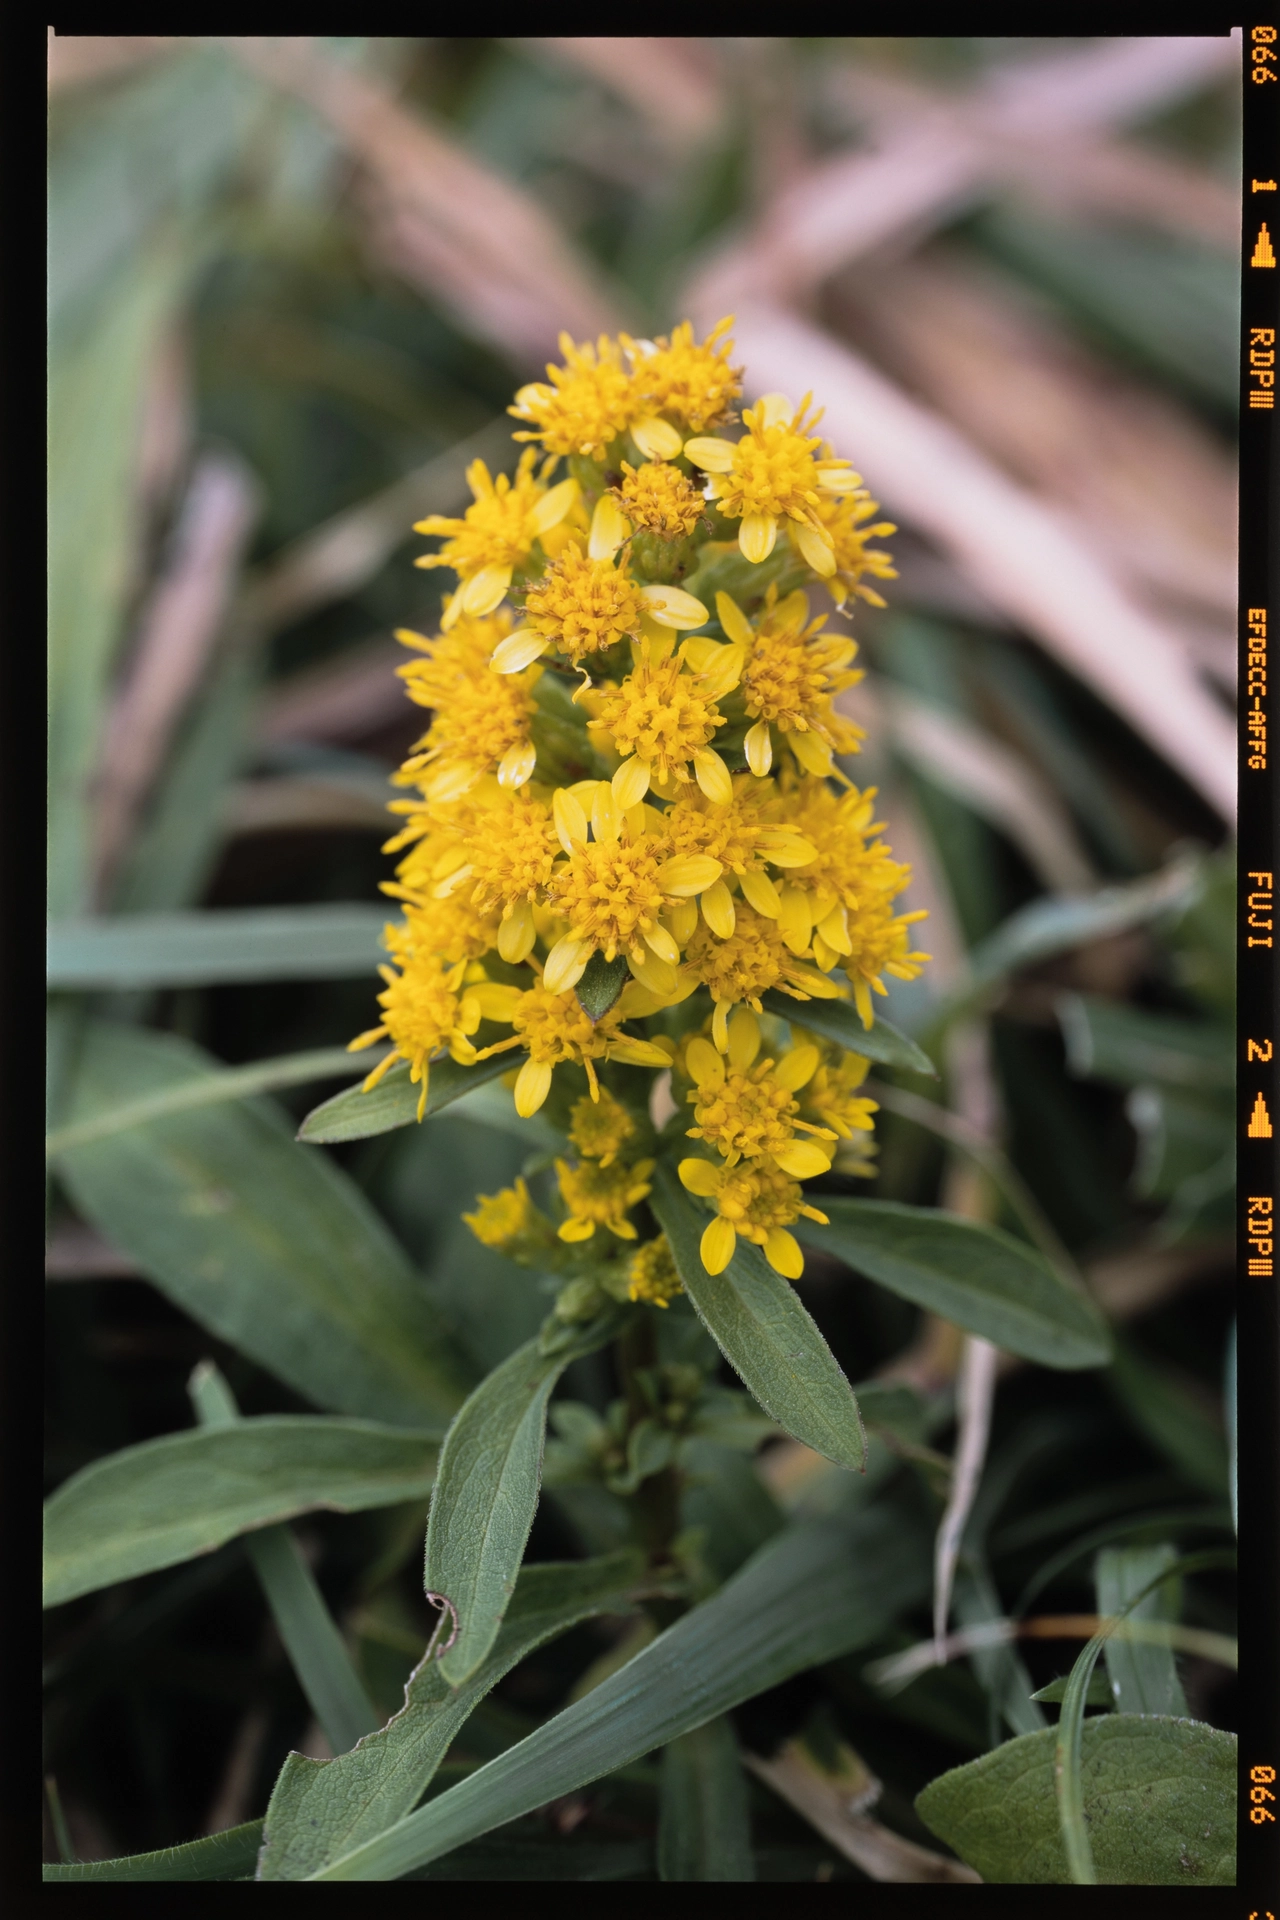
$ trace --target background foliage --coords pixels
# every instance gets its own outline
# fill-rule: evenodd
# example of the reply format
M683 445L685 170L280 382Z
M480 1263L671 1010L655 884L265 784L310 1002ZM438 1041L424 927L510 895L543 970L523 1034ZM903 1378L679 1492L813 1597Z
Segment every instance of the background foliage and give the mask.
M1104 1707L1194 1718L1211 1772L1232 1722L1228 1368L1232 1137L1230 843L1237 82L1226 43L945 40L61 42L50 49L51 700L47 1483L58 1525L47 1655L46 1858L94 1862L210 1838L166 1872L247 1877L272 1782L291 1795L322 1791L306 1768L389 1718L435 1624L417 1572L435 1449L462 1396L536 1333L549 1304L536 1279L476 1245L459 1214L555 1143L482 1098L416 1126L321 1148L292 1140L299 1119L351 1077L336 1049L373 1021L388 776L422 726L394 674L393 626L431 629L440 576L413 569L412 520L461 505L466 461L510 459L506 402L569 331L656 330L743 304L749 386L822 387L809 358L827 352L829 427L899 526L890 609L858 611L865 680L846 700L871 737L851 774L876 786L936 959L925 980L895 988L888 1012L943 1068L940 1082L880 1066L877 1182L829 1188L989 1220L1081 1273L1116 1335L1111 1365L1064 1371L1005 1357L982 1387L960 1333L1004 1330L896 1282L832 1225L796 1290L859 1392L872 1443L864 1479L724 1407L681 1441L684 1598L645 1578L621 1497L647 1481L635 1452L593 1479L581 1465L618 1389L606 1353L567 1357L525 1571L469 1718L423 1701L434 1778L407 1851L373 1860L370 1878L946 1878L952 1847L987 1879L1027 1877L983 1811L1021 1792L1081 1637L960 1646L947 1665L885 1673L930 1633L930 1556L955 1454L982 1472L961 1512L952 1623L1113 1612L1129 1602L1166 1637L1107 1647ZM1162 1878L1177 1784L1142 1850L1097 1839L1099 1877ZM691 1315L672 1311L657 1359L715 1369ZM1084 1722L1085 1800L1116 1763L1104 1716ZM694 1659L707 1687L701 1727L661 1719ZM245 1070L232 1099L174 1094L219 1065ZM1038 1877L1070 1872L1027 1814Z

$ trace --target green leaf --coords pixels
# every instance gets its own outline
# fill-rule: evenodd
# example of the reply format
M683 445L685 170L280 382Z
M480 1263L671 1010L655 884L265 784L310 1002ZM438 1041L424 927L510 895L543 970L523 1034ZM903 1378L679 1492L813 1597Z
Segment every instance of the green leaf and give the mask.
M1236 1738L1229 1733L1186 1719L1109 1714L1084 1722L1081 1770L1088 1829L1098 1881L1103 1884L1202 1886L1235 1884ZM1055 1728L1013 1739L985 1756L937 1777L916 1799L916 1810L929 1828L991 1884L1066 1884L1071 1879L1059 1827L1054 1782Z
M1106 1678L1095 1672L1091 1677L1085 1696L1085 1705L1097 1708L1110 1708L1112 1704L1111 1688ZM1062 1676L1032 1693L1029 1697L1035 1702L1049 1704L1062 1704L1069 1681L1069 1676Z
M1231 1089L1234 1085L1233 1035L1228 1027L1153 1014L1147 1010L1093 996L1064 992L1054 1003L1065 1041L1069 1071L1081 1077L1102 1079L1127 1087L1153 1082L1172 1087Z
M89 784L98 753L112 667L132 576L139 508L135 479L139 416L145 379L161 333L171 319L190 265L185 254L167 239L150 245L99 294L91 325L51 344L48 386L48 477L50 508L48 551L48 680L49 910L57 916L85 912L91 891L92 831Z
M252 1877L264 1825L260 1819L184 1844L152 1852L98 1861L62 1865L44 1864L41 1874L45 1882L172 1881L229 1881Z
M425 1584L428 1591L448 1598L454 1610L457 1637L440 1658L440 1671L450 1685L459 1686L475 1672L491 1650L512 1594L539 1496L548 1400L562 1372L572 1360L597 1350L615 1329L615 1315L573 1332L552 1354L544 1351L541 1337L526 1343L483 1380L458 1412L441 1450L426 1539Z
M788 1432L841 1467L860 1472L865 1464L865 1435L853 1391L822 1336L791 1285L770 1267L756 1247L740 1239L730 1265L716 1277L705 1272L699 1248L705 1219L696 1212L669 1166L658 1166L651 1204L668 1238L680 1276L701 1320L762 1408Z
M661 1881L754 1881L756 1877L751 1845L748 1793L732 1722L723 1715L669 1743L663 1751L658 1840L658 1870Z
M521 1570L507 1615L488 1658L462 1687L450 1687L434 1657L424 1656L408 1681L403 1709L355 1750L327 1763L289 1754L269 1803L259 1874L262 1880L303 1880L386 1829L412 1811L473 1708L512 1667L545 1641L598 1613L628 1615L636 1610L635 1592L644 1584L644 1562L639 1550L629 1549L604 1558L577 1563L541 1563Z
M49 926L47 948L49 986L79 991L210 985L232 982L373 977L383 954L380 938L389 918L387 908L353 904L126 914L104 919L56 922Z
M210 225L210 201L228 175L263 103L264 85L220 48L187 48L138 76L126 76L75 100L72 110L55 116L49 166L50 318L54 332L100 315L104 281L121 270L126 274L146 247L149 234L192 215ZM173 128L182 128L182 141L174 143Z
M175 1433L127 1448L92 1463L63 1483L45 1505L44 1605L59 1605L79 1595L204 1554L243 1532L317 1508L351 1512L427 1497L440 1436L364 1421L318 1416L273 1415L245 1420L236 1427Z
M347 1073L352 1059L346 1048L328 1048L281 1056L202 1076L100 1114L73 1127L64 1127L46 1136L46 1157L170 1114Z
M329 1099L306 1115L296 1137L309 1144L337 1144L380 1134L417 1122L421 1085L412 1081L407 1060L392 1067L369 1093L362 1092L363 1080ZM467 1067L446 1057L430 1064L428 1079L428 1099L424 1118L467 1096L511 1069L508 1056L500 1055Z
M1045 1715L1032 1700L1032 1681L1015 1645L1008 1643L975 1647L970 1654L971 1668L988 1697L990 1744L994 1745L1001 1735L1001 1720L1014 1735L1037 1731L1046 1725ZM1001 1616L1003 1610L997 1590L983 1560L978 1555L966 1555L957 1570L952 1605L957 1622L963 1628L975 1628Z
M1171 860L1165 868L1127 884L1103 888L1093 895L1066 895L1039 899L1018 910L969 954L968 974L928 1022L928 1036L940 1038L949 1024L987 1002L994 987L1015 972L1085 945L1176 914L1196 900L1202 889L1205 863L1198 854Z
M393 1239L350 1179L326 1158L298 1148L279 1109L262 1099L179 1113L62 1154L58 1170L80 1212L134 1259L159 1287L198 1322L265 1366L321 1407L411 1427L451 1417L466 1392L466 1377L446 1340L435 1310ZM206 1053L174 1037L99 1021L87 1028L69 1124L208 1074L216 1063Z
M244 1545L265 1595L282 1642L301 1687L335 1753L345 1752L382 1723L368 1695L291 1527L277 1523L248 1534ZM240 1414L229 1385L212 1361L204 1361L192 1372L187 1389L205 1431L225 1431L240 1426Z
M626 1765L796 1673L867 1645L928 1592L930 1545L927 1530L897 1507L878 1506L783 1531L712 1598L680 1619L618 1672L479 1772L316 1875L318 1879L385 1880L399 1877L548 1801Z
M594 1023L602 1018L617 1001L629 976L629 969L625 955L619 955L610 963L600 951L596 950L591 956L576 988L576 996L580 1005Z
M1156 1449L1179 1468L1189 1481L1220 1498L1228 1491L1229 1466L1228 1451L1222 1428L1206 1411L1198 1395L1176 1375L1143 1355L1130 1341L1118 1341L1108 1381L1139 1430Z
M824 1195L821 1203L831 1222L826 1227L801 1221L796 1228L806 1242L833 1255L890 1290L1013 1353L1048 1366L1071 1369L1104 1365L1110 1356L1110 1339L1104 1320L1088 1298L1068 1288L1038 1252L999 1229L937 1210Z
M381 1717L370 1701L293 1530L286 1526L273 1526L247 1536L245 1546L270 1607L282 1643L304 1693L335 1753L347 1752L381 1724Z
M1230 251L1134 222L1115 223L1027 213L1007 203L984 212L975 225L979 241L1063 304L1071 316L1110 337L1108 344L1202 398L1234 412L1239 400L1233 360L1240 282Z
M1145 1546L1107 1547L1096 1556L1095 1584L1098 1613L1106 1618L1126 1611L1130 1622L1146 1620L1175 1621L1179 1615L1180 1583L1176 1578L1167 1585L1146 1592L1155 1576L1178 1559L1177 1549L1168 1542ZM1104 1652L1114 1705L1118 1712L1186 1717L1187 1704L1177 1672L1172 1648L1113 1635L1105 1641ZM1144 1591L1147 1596L1131 1608L1128 1604Z
M168 912L193 906L204 893L227 835L226 799L232 783L253 753L256 698L265 674L263 650L244 629L227 631L202 686L193 698L133 839L127 848L109 902L114 915Z
M845 1001L820 999L798 1004L791 996L770 990L763 995L761 1003L766 1011L878 1063L937 1078L936 1069L926 1054L907 1036L882 1017L877 1017L871 1029L865 1028L855 1009Z

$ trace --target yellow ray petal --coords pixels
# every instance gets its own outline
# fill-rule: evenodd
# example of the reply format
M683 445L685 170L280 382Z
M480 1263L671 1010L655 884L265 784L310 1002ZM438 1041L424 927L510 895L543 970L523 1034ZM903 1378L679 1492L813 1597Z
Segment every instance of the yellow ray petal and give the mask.
M717 1218L708 1225L701 1238L700 1251L703 1266L708 1273L714 1275L721 1273L732 1260L736 1244L736 1232L731 1222L723 1218Z

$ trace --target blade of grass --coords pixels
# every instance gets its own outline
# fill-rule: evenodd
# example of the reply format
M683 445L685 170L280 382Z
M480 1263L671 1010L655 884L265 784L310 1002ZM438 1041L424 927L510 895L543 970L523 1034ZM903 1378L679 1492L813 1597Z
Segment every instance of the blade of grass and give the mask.
M350 1073L354 1058L346 1048L327 1048L274 1057L220 1073L201 1077L53 1131L46 1136L46 1159L50 1159L67 1150L170 1114ZM389 1050L381 1047L360 1056L359 1065L376 1066Z
M245 1546L300 1684L336 1755L351 1749L363 1736L379 1728L382 1720L370 1701L290 1526L281 1524L246 1535ZM188 1389L199 1420L208 1426L232 1424L241 1417L228 1384L211 1361L203 1362L193 1371Z
M53 989L107 991L149 987L204 986L241 981L357 978L372 975L381 956L380 939L390 909L359 903L272 908L128 914L106 919L53 922L48 934L48 980Z

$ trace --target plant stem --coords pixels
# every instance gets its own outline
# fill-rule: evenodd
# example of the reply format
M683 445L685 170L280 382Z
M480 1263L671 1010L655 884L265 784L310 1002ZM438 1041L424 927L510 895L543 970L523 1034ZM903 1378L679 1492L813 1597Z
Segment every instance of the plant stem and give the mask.
M671 1545L680 1529L680 1478L673 1464L644 1479L630 1499L633 1530L653 1565L669 1563ZM657 1351L652 1313L643 1311L633 1316L619 1337L615 1349L619 1377L632 1426L653 1413L637 1374L656 1365ZM649 1609L660 1626L669 1625L671 1601L650 1602Z

